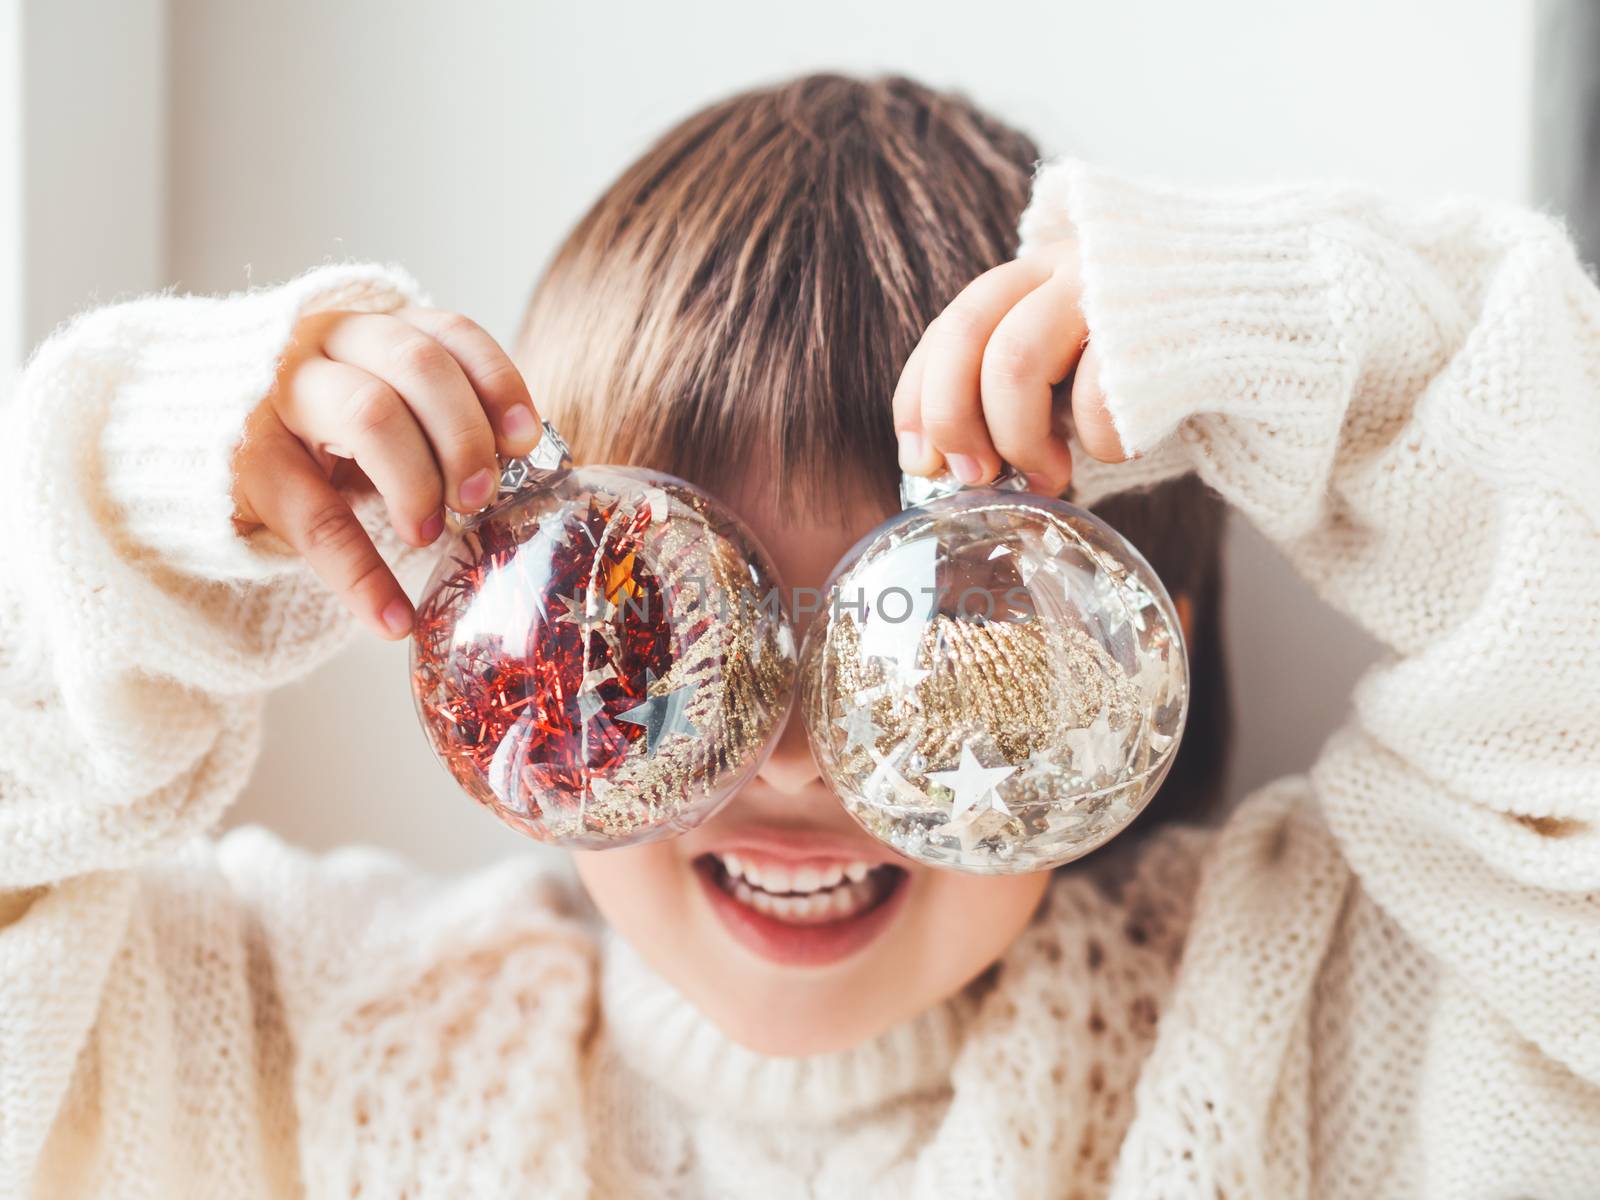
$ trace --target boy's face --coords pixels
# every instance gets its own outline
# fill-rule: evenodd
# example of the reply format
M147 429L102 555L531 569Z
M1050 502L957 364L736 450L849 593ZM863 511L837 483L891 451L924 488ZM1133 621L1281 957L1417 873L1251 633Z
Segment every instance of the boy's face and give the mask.
M604 916L653 967L735 1040L764 1054L801 1055L844 1049L911 1017L951 995L995 961L1031 919L1047 885L1049 873L989 878L930 868L900 857L857 826L819 776L800 718L793 715L763 770L710 821L678 838L636 847L575 854L579 875ZM735 506L771 554L787 590L822 587L835 564L855 542L889 514L864 497L848 507L849 519L816 518L756 501ZM797 640L810 618L797 617Z

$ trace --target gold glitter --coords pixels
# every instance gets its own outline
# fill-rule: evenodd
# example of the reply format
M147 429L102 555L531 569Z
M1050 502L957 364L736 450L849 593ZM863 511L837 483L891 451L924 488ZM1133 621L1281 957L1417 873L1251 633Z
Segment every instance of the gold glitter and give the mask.
M605 838L627 838L646 826L686 827L675 822L699 804L706 792L755 759L783 716L794 672L793 658L780 646L781 625L759 620L760 610L739 600L752 586L749 562L737 543L735 530L716 523L702 497L683 488L667 487L677 507L673 520L652 527L641 553L672 601L675 636L672 667L651 687L651 695L665 695L687 686L696 687L685 711L700 736L667 738L652 756L637 748L610 773L600 799L585 806L585 826ZM771 580L771 572L762 566L760 575Z
M648 687L652 699L691 689L680 718L695 730L691 736L667 734L652 749L649 736L632 740L618 762L591 776L580 800L541 792L539 761L520 763L515 777L492 782L480 768L452 773L469 795L533 837L597 848L680 831L703 817L707 797L722 792L754 763L786 712L795 667L787 624L737 602L738 596L773 586L774 574L739 527L703 496L681 485L629 479L607 487L557 486L528 492L490 514L499 544L516 546L551 537L580 557L588 577L583 594L609 597L608 618L595 630L613 651L629 620L659 623L661 614L638 609L640 601L669 604L667 667ZM434 653L444 655L450 641L495 647L559 613L558 597L544 596L541 549L507 556L504 567L486 572L491 603L477 590L445 595L436 606ZM468 525L453 561L464 567L486 554L480 526ZM605 653L601 647L585 642L581 679L604 679ZM603 719L598 694L579 692L570 702L585 722ZM611 510L605 526L593 543L569 517ZM426 663L414 669L414 687L443 688ZM606 548L638 543L620 560ZM651 505L650 522L638 524L640 504ZM506 760L516 760L516 743L506 741ZM658 586L647 591L636 582L647 576Z
M984 871L1028 870L1068 860L1102 843L1132 819L1164 774L1187 707L1187 669L1174 611L1159 582L1113 532L1079 509L1022 499L983 500L971 497L911 511L871 542L840 575L836 595L854 597L857 580L877 578L898 547L936 537L935 577L893 581L909 592L930 584L942 588L940 607L904 637L874 637L871 645L895 648L896 658L863 654L862 621L886 619L872 609L831 607L814 622L803 651L801 705L822 770L855 818L874 835L914 859ZM966 749L985 767L1012 766L989 804L952 820L953 797L929 775L954 769ZM871 717L870 740L863 723L840 720L865 708ZM988 596L981 615L963 597Z
M857 708L861 693L878 693L868 701L880 735L874 746L907 745L934 769L955 760L963 741L987 736L1005 762L1016 765L1055 744L1064 730L1087 724L1105 706L1115 727L1138 718L1138 695L1126 673L1096 640L1077 628L1037 619L1019 623L985 622L941 612L928 623L921 636L916 663L932 671L901 697L892 683L894 672L879 660L862 660L859 633L852 619L836 620L828 630L826 651L833 669L826 693L808 703L808 720L826 721ZM857 747L842 761L847 768L871 769L865 750Z

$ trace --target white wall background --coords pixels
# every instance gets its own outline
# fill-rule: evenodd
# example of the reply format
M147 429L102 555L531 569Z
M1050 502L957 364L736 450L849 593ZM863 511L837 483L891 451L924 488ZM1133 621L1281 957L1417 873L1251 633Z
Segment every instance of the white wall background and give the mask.
M1501 0L1229 0L1148 2L895 0L868 5L826 0L779 8L741 3L534 3L275 0L142 0L164 22L165 44L143 52L167 109L157 176L165 218L141 249L160 255L159 271L124 263L117 278L95 278L88 265L24 297L29 331L42 330L86 296L173 282L194 290L226 290L291 274L332 255L402 261L446 304L509 338L530 284L559 237L610 177L673 119L737 87L810 69L897 70L961 89L1034 133L1043 144L1132 168L1204 181L1340 174L1412 192L1462 191L1524 199L1530 141L1532 6ZM528 845L456 796L414 726L402 647L365 643L273 700L266 754L235 818L265 822L315 847L356 839L388 843L438 867L456 868ZM1230 636L1242 728L1234 791L1309 764L1372 648L1319 606L1248 529L1234 538ZM81 71L101 71L118 41L94 12L128 6L56 0L50 12L72 11L78 54L58 59L50 104L71 106ZM102 151L123 116L104 87L72 127ZM96 204L117 229L115 190L90 198L68 193L67 234L91 237ZM50 114L29 113L28 128L50 128Z

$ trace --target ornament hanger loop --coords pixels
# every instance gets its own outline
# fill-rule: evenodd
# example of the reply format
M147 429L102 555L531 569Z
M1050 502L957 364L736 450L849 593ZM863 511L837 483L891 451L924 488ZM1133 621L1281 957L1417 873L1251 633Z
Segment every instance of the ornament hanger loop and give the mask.
M986 484L970 485L961 482L948 468L931 477L903 474L900 483L900 497L903 510L922 505L939 498L968 490L988 490L1026 492L1028 488L1026 477L1008 464L1003 464L996 479Z
M573 463L568 445L547 419L542 422L543 435L540 441L528 455L502 458L498 494L502 499L536 484L549 482L572 469Z

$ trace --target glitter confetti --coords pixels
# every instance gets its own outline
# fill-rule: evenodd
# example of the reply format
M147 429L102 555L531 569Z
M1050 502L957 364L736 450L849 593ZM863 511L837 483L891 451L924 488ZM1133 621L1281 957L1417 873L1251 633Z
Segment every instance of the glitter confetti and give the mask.
M705 819L751 773L785 716L793 681L794 645L786 618L714 602L718 594L776 588L772 569L748 532L711 499L679 480L630 469L598 467L524 472L495 505L467 520L449 541L418 606L411 651L411 679L419 716L437 757L465 792L511 825L541 840L591 848L628 844L682 831Z
M992 810L1011 815L997 791L998 785L1016 771L1016 767L1004 766L987 768L978 759L969 743L962 743L959 766L954 770L930 772L927 777L950 792L953 797L950 818L956 821L969 811Z
M881 730L873 723L871 708L867 705L850 710L844 717L835 718L834 724L846 732L845 750L849 751L858 747L869 748L875 746L877 738L881 735Z
M991 874L1038 870L1068 862L1112 838L1138 814L1170 768L1187 715L1188 677L1181 628L1167 592L1136 550L1097 517L1062 501L974 488L915 505L887 523L835 572L832 598L811 624L801 651L801 708L821 771L859 824L898 851L931 864ZM888 585L906 591L926 589L932 602L875 631L874 622L906 610L902 597L876 594Z
M1109 717L1109 709L1103 709L1089 726L1070 730L1063 737L1070 750L1072 769L1082 778L1091 783L1097 783L1107 776L1114 776L1125 760L1124 745L1127 731L1112 729Z

